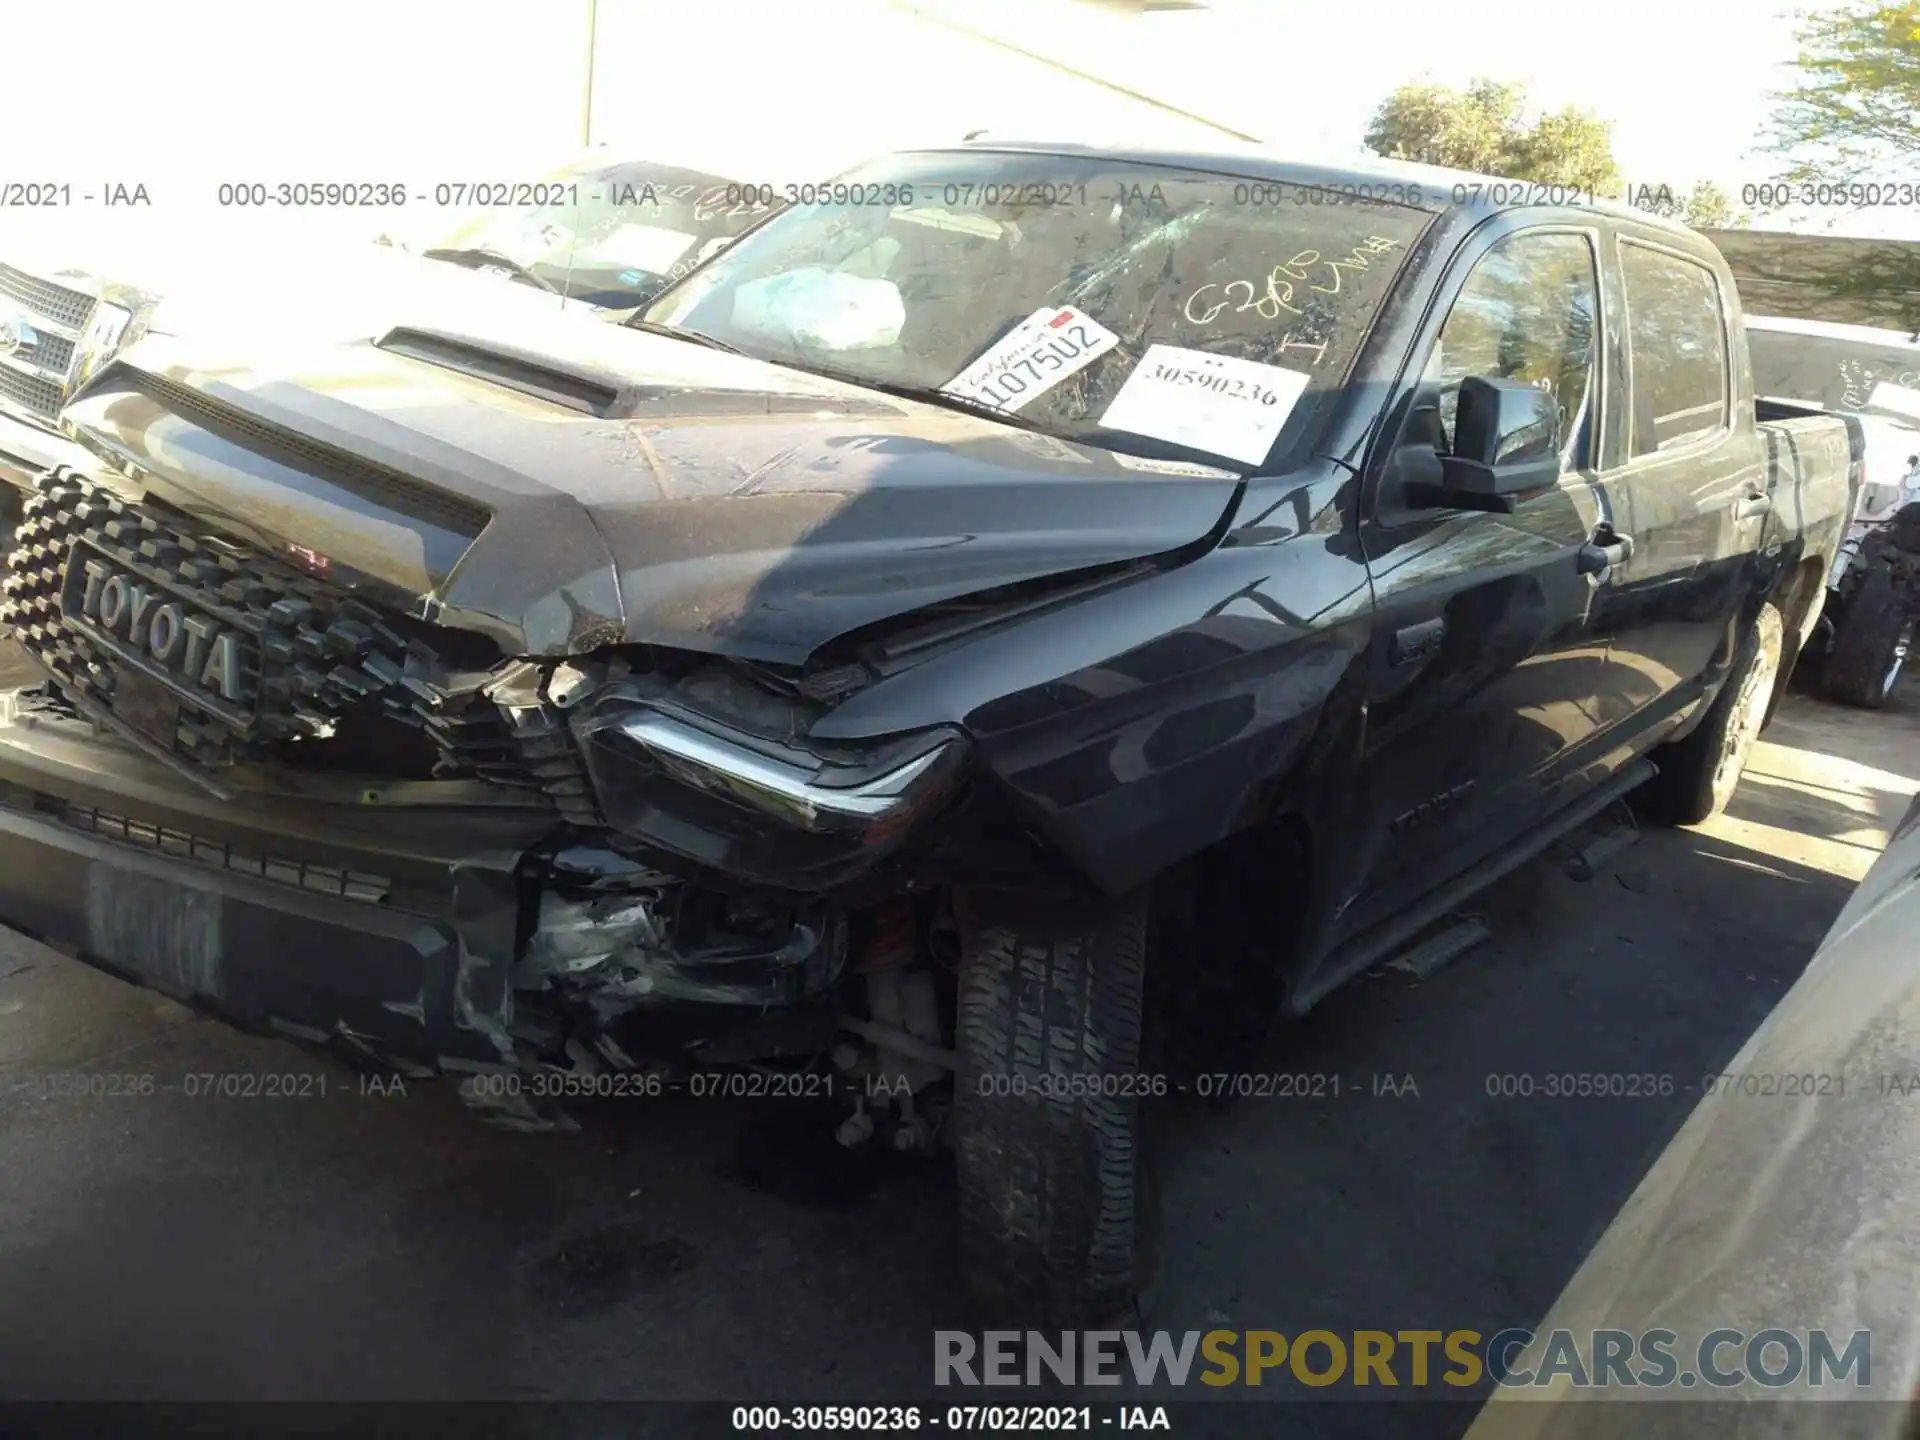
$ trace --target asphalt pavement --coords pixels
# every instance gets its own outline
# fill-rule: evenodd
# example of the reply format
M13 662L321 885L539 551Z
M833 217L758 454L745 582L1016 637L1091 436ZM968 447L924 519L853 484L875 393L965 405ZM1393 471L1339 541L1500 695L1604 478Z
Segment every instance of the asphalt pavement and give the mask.
M0 1394L10 1399L772 1399L842 1403L926 1397L936 1328L958 1328L950 1176L938 1163L845 1155L827 1140L835 1115L797 1106L680 1098L611 1102L579 1110L579 1134L522 1135L482 1127L442 1083L377 1094L283 1043L247 1037L21 939L0 932ZM1886 711L1866 715L1793 695L1785 702L1728 815L1699 830L1648 831L1579 880L1566 861L1617 814L1473 903L1493 938L1424 979L1389 968L1366 978L1274 1036L1273 1069L1340 1076L1339 1098L1175 1102L1153 1113L1159 1265L1144 1324L1162 1328L1493 1329L1537 1320L1697 1097L1699 1079L1731 1056L1797 975L1920 782L1920 685L1909 682ZM1296 1433L1449 1436L1467 1427L1472 1405L1360 1415L1333 1403L1293 1418ZM1672 1094L1600 1099L1499 1096L1503 1078L1569 1072L1673 1077ZM306 1075L279 1098L205 1095L193 1076ZM40 1077L76 1072L133 1078L126 1095L43 1096Z

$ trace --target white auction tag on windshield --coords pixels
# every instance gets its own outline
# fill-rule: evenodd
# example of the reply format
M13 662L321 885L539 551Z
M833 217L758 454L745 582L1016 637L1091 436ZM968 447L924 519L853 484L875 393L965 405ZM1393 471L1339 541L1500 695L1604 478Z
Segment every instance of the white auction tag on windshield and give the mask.
M1149 473L1215 479L1237 479L1239 473L1226 469L1193 462L1167 460L1130 454L1125 452L1109 452L1121 468Z
M1119 336L1071 305L1041 308L1015 326L1002 339L941 388L948 393L969 397L1011 414L1118 346Z
M629 224L584 247L581 252L584 258L601 265L635 268L657 275L667 273L674 263L694 244L698 237L692 234L644 224Z
M1893 384L1889 382L1879 382L1869 397L1868 404L1872 407L1890 410L1920 419L1920 390Z
M1251 464L1262 463L1311 377L1305 372L1181 347L1151 344L1099 421L1102 426L1165 440Z

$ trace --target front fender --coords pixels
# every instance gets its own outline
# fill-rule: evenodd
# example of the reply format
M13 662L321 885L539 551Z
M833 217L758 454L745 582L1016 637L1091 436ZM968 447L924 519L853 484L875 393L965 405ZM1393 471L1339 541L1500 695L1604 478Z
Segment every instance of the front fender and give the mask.
M1272 812L1278 783L1298 767L1336 694L1359 693L1341 684L1366 661L1372 603L1363 567L1322 534L1302 534L1279 544L1217 549L1179 568L1149 574L934 657L851 698L813 728L819 738L868 738L942 723L959 724L973 737L980 766L1050 844L1101 890L1121 894Z

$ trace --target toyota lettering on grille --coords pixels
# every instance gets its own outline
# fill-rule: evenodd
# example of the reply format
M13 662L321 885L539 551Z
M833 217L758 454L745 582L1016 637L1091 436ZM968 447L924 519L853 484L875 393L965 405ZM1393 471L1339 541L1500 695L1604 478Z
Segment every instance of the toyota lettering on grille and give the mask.
M75 623L194 703L211 706L232 721L244 724L247 717L232 710L245 700L246 667L240 634L158 584L126 571L104 558L76 547L62 599L62 610L69 623Z

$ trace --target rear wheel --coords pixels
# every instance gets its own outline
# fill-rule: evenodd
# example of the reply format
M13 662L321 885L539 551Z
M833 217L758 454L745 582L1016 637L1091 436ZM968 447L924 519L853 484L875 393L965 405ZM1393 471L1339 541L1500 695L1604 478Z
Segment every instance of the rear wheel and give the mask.
M1766 603L1741 642L1728 677L1704 719L1688 736L1655 752L1659 773L1642 791L1643 802L1656 820L1669 824L1697 824L1721 812L1731 799L1754 743L1767 720L1779 672L1785 627L1778 608Z
M960 975L956 1035L959 1064L953 1120L958 1173L960 1238L966 1286L978 1311L990 1321L1068 1328L1125 1313L1136 1295L1136 1193L1140 1167L1138 1067L1148 928L1144 893L1091 916L1036 906L981 916L966 940Z
M1830 699L1861 708L1876 709L1883 705L1894 689L1913 639L1914 624L1900 604L1889 571L1883 563L1872 563L1846 608L1821 674L1824 692Z

